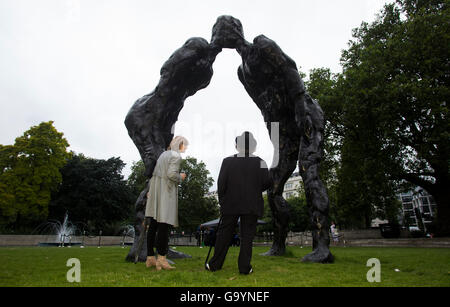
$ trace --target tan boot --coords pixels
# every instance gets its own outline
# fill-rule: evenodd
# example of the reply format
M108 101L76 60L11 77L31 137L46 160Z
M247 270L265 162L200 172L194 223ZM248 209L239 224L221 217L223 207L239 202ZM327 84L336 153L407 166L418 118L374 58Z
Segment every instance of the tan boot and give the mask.
M167 270L171 270L176 268L172 266L167 262L166 256L158 256L156 263L156 268L158 271L162 269Z
M155 256L148 256L146 260L146 267L149 268L153 266L156 266L157 261Z

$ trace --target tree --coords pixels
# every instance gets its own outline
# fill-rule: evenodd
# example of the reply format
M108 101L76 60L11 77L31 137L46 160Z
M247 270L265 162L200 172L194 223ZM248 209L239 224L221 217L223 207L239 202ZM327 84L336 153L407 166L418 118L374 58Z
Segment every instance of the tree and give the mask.
M293 196L285 200L289 203L289 230L296 232L302 232L310 230L310 224L311 226L309 209L306 201L306 197L303 183L297 190L297 196ZM269 233L274 231L273 224L273 219L272 212L268 203L267 194L263 195L264 205L264 211L262 219L267 223L259 226L258 227L259 232L269 232Z
M33 224L47 219L48 213L48 205L51 198L51 193L57 189L62 179L60 170L71 156L67 151L68 143L61 133L53 126L53 121L48 121L32 127L21 136L15 139L15 145L0 145L0 216L2 224L11 225L15 228L29 224Z
M389 217L394 219L395 215L384 213L398 210L398 204L396 200L396 186L389 179L383 170L376 167L376 160L368 159L367 151L379 151L380 146L373 134L374 121L370 109L363 112L355 112L351 105L352 101L346 93L346 81L343 74L332 74L329 69L321 68L312 70L307 84L308 90L319 102L325 114L324 152L324 158L321 164L321 174L327 187L330 201L330 212L341 226L351 228L369 228L374 217Z
M449 89L450 27L450 10L448 1L428 0L399 0L394 4L386 5L376 21L371 24L364 23L353 32L354 40L342 54L343 74L344 112L345 138L348 143L348 153L353 155L358 145L366 166L364 172L368 172L378 169L374 180L397 182L404 180L424 188L434 197L438 207L438 217L441 233L450 233L450 194L449 190L450 124L448 113L447 99L450 95Z
M131 173L128 178L127 183L128 185L132 190L136 197L137 198L148 182L147 178L145 175L145 166L142 160L137 161L133 163L131 167Z
M447 100L449 96L449 10L448 1L426 0L400 0L393 4L387 4L373 24L364 23L353 31L354 40L349 42L349 48L343 51L341 60L344 71L340 74L333 74L327 69L312 70L307 87L312 96L317 98L325 114L325 157L321 172L324 178L335 175L324 168L335 168L337 182L330 194L336 194L336 206L330 201L330 210L349 227L367 227L374 216L384 216L395 222L399 206L396 194L405 183L422 187L434 196L438 206L438 216L441 233L450 233L450 199L448 190L449 182L449 127ZM329 160L330 153L339 156L337 163Z
M131 219L135 198L130 187L126 183L121 173L125 163L119 158L114 157L107 160L89 158L79 154L72 157L61 171L63 179L58 191L52 198L50 209L51 213L50 217L60 220L67 211L72 222L82 222L88 225L90 229L98 231L101 230L105 233L115 234L115 228L118 223Z
M272 217L272 213L268 200L267 194L263 194L264 208L264 210L262 220L266 222L266 223L257 227L259 233L260 232L272 232L274 231Z
M203 162L197 162L197 159L192 157L188 157L182 160L181 167L181 171L187 174L186 178L181 184L179 191L179 225L180 229L191 232L195 231L200 224L219 216L219 210L218 201L213 197L205 197L213 183L213 178L208 176L209 172Z
M310 229L310 217L305 195L303 193L298 196L294 196L286 200L289 202L290 210L290 223L289 227L290 231L299 232L303 232Z

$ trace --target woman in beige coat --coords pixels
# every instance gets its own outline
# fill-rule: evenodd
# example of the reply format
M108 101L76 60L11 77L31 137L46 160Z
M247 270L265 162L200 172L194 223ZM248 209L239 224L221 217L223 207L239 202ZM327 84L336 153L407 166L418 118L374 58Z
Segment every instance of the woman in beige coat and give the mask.
M184 153L187 148L188 142L183 136L176 136L171 142L169 148L159 156L152 176L149 183L149 191L147 195L147 201L145 214L149 227L147 235L147 246L148 250L146 263L147 267L156 266L156 270L167 269L175 269L167 261L166 257L168 249L170 226L178 227L178 185L187 175L183 173L179 173L180 169L181 158L180 153ZM156 260L154 248L156 247L158 253L158 257Z

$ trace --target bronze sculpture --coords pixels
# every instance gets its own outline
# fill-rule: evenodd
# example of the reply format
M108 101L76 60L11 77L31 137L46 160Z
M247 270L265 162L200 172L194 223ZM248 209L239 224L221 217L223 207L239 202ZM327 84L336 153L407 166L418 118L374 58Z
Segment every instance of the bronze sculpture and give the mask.
M276 43L263 35L257 36L251 44L244 39L241 21L231 16L220 16L214 26L210 44L202 38L191 38L166 61L161 70L161 79L153 92L137 100L128 113L125 122L130 136L137 147L146 167L146 175L150 178L157 159L173 138L172 128L184 103L185 99L208 85L213 74L212 65L217 54L224 48L236 49L242 58L242 63L238 69L238 77L252 99L261 111L270 134L271 123L278 122L279 132L278 144L274 144L277 164L269 169L274 182L268 193L268 198L273 217L275 234L272 248L264 255L283 255L285 251L285 243L288 231L289 205L282 196L284 185L296 167L298 160L300 173L304 182L313 233L313 252L304 257L302 261L319 262L333 262L333 257L329 250L328 197L325 188L318 175L318 169L322 155L322 145L324 124L323 113L318 103L307 94L294 61L284 53ZM136 203L136 233L138 238L144 216L147 188L140 195ZM133 260L136 242L126 259ZM139 259L143 261L147 255L140 255Z

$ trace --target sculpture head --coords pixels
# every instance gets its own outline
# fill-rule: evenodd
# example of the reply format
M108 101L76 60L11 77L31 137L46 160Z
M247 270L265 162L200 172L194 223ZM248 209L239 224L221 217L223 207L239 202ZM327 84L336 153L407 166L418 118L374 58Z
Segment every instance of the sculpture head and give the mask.
M237 19L231 16L223 15L218 17L216 22L213 27L212 32L211 45L221 48L230 48L234 49L245 41L243 32L243 28L241 22Z

